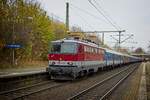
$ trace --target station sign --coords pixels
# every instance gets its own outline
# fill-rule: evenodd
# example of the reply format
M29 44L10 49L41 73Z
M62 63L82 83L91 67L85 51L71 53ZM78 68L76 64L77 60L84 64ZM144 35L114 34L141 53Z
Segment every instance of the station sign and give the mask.
M23 46L20 44L6 44L5 47L8 48L21 48Z

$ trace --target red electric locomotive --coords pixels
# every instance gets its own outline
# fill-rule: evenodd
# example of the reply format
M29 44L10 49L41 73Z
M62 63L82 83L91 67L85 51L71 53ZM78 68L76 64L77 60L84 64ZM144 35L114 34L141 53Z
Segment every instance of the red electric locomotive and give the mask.
M104 49L99 47L99 46L93 43L85 41L68 39L65 39L61 40L53 41L51 44L51 51L48 56L49 62L48 72L50 73L51 79L59 79L65 80L63 79L70 80L70 79L72 80L80 76L82 76L89 73L95 72L100 68L101 68L105 65L104 56Z

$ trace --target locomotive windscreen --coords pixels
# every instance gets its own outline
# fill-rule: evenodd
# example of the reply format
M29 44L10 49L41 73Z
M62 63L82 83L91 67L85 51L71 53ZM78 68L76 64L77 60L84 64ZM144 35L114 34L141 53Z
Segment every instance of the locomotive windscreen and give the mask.
M77 53L77 44L75 43L52 43L52 46L51 53L59 53L63 54L70 53Z

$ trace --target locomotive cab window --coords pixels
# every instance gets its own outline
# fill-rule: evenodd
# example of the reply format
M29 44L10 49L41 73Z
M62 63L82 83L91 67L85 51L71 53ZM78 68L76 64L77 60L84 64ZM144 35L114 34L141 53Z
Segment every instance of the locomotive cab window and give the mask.
M77 53L77 44L75 43L53 43L52 46L51 53L59 53L63 54L72 53Z
M61 45L59 44L53 44L51 48L51 53L60 53L61 47Z
M77 44L75 43L62 43L61 46L61 53L76 53L77 51Z

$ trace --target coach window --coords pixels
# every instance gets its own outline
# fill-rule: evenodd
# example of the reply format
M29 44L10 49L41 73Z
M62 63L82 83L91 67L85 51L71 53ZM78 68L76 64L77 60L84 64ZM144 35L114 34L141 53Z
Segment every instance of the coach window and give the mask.
M91 48L91 53L93 53L93 48Z
M88 51L90 54L90 47L88 47Z
M99 54L99 49L97 49L97 53Z
M86 46L84 46L84 52L86 52Z
M101 54L101 50L99 48L99 54Z
M104 53L103 49L102 51L101 51L103 55Z
M95 53L95 48L91 48L93 49L93 53Z
M91 53L91 47L89 47L89 53Z
M88 47L86 45L86 52L88 52Z
M96 53L96 47L94 50L94 53Z
M95 48L95 52L97 55L97 48Z
M86 52L88 52L88 51L87 48L88 49L86 45L85 47L86 47Z
M90 50L90 49L87 45L87 51L89 54Z
M92 52L92 48L90 46L90 54Z
M88 51L90 54L90 47L88 47Z
M94 48L91 48L91 52L94 53Z
M86 48L86 52L88 52L89 51L87 45Z
M86 48L86 52L88 52L89 51L87 45Z
M87 50L87 46L84 46L84 52L85 52L89 51Z

